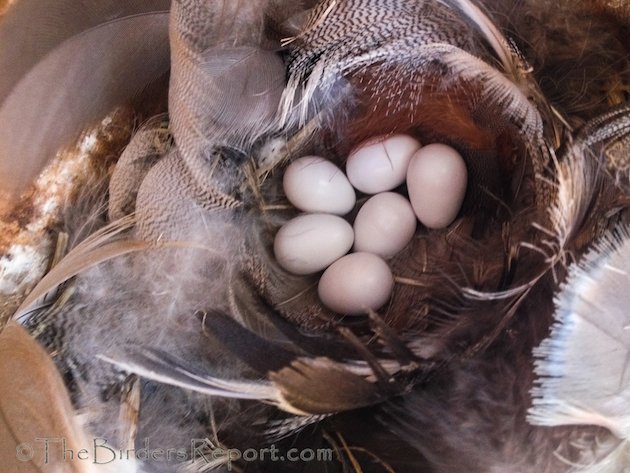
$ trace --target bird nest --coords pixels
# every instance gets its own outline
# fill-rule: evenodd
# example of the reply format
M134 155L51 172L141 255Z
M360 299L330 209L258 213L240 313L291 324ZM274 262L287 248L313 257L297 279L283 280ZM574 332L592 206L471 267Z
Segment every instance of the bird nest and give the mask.
M561 2L549 26L538 25L532 34L549 33L549 42L527 43L534 19L552 7L523 8L523 20L510 16L503 2L435 1L322 1L310 6L288 2L206 2L174 1L168 14L131 2L125 17L88 30L82 40L62 41L51 55L24 68L31 71L0 99L0 116L13 125L0 132L0 150L8 156L32 156L33 167L10 161L0 167L0 177L9 189L29 181L57 147L72 140L85 125L131 95L131 106L107 118L86 150L91 166L70 168L85 177L55 189L57 216L44 216L39 198L69 172L62 159L52 164L33 190L5 219L12 232L7 250L21 238L32 247L39 234L48 238L38 250L38 274L9 296L7 314L41 277L14 315L48 351L62 374L74 408L86 413L86 429L120 446L141 444L142 435L185 447L192 437L212 437L221 445L329 445L338 454L325 465L333 471L449 471L483 471L523 464L532 471L562 471L563 461L590 462L611 455L628 434L612 406L585 388L585 378L568 369L576 363L569 340L599 339L609 326L625 322L616 312L624 301L614 300L614 310L595 305L602 327L583 333L584 307L611 293L627 272L610 270L623 260L629 212L627 85L630 81L625 29L607 15L621 7L612 2L575 7ZM388 261L395 284L387 304L358 316L332 311L321 301L316 288L321 273L299 276L284 269L274 255L274 240L280 228L300 213L282 189L285 169L300 156L320 155L343 170L349 154L368 139L408 135L423 144L444 143L461 154L468 172L468 186L456 219L441 230L418 226L410 242ZM566 13L578 25L585 10L594 15L596 26L615 25L604 40L587 35L580 67L561 75L567 44L552 41ZM25 93L36 79L72 85L82 106L60 116L57 100ZM585 83L581 102L557 94L557 80L573 88L590 66L614 57L607 89ZM99 92L112 86L111 70L92 51L107 43L119 61L112 99ZM601 344L581 347L598 363L614 358ZM90 67L50 67L71 54ZM347 219L352 220L369 196L360 193ZM186 471L205 471L209 466L193 461ZM571 28L561 34L577 40L584 33ZM262 461L260 471L279 471L276 464ZM540 454L533 458L528 447L532 438ZM174 466L148 462L159 472ZM505 31L515 31L515 42L505 38ZM108 2L99 14L109 19ZM395 191L408 196L404 183Z

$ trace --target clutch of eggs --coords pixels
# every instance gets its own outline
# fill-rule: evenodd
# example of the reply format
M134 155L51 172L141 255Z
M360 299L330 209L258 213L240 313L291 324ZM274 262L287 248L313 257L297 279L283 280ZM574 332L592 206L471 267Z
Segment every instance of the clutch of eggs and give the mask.
M460 210L466 191L468 177L465 162L456 150L444 144L432 144L422 147L418 141L408 135L395 135L385 138L381 137L362 144L349 154L346 164L346 174L333 163L322 157L308 156L297 159L288 166L283 177L283 186L286 197L295 207L307 213L295 217L280 228L274 240L274 253L279 264L289 272L300 275L314 274L324 270L318 285L318 295L323 304L339 314L358 315L379 309L389 300L394 284L394 278L386 261L407 246L415 234L417 221L429 229L445 228L453 222ZM355 189L365 194L372 194L359 210L352 226L341 216L348 214L356 205ZM392 191L406 182L408 197ZM347 254L351 247L355 253Z

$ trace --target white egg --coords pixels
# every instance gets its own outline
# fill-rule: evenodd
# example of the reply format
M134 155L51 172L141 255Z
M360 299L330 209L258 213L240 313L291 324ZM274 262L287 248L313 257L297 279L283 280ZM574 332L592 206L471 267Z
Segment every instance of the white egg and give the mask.
M326 214L307 214L296 217L282 226L276 235L274 242L274 251L276 260L283 268L292 273L302 275L315 273L324 269L336 260L348 252L352 246L354 237L352 228L349 223L340 217Z
M417 140L407 135L395 135L388 138L372 140L361 145L351 152L346 163L346 171L349 181L356 189L368 194L375 194L393 189L404 182L411 157L421 146Z
M306 156L296 160L287 167L283 179L283 186L286 197L298 209L308 212L320 212L344 215L352 210L356 201L355 191L342 171L330 161L324 158L315 156Z
M437 229L447 227L455 218L459 212L466 192L467 182L467 171L465 162L459 153L449 146L442 144L430 144L417 151L412 158L407 173L407 184L410 201L416 215L422 224L429 228Z
M318 289L319 298L325 306L334 311L341 314L355 315L366 314L369 309L377 310L387 302L393 290L394 280L390 269L386 262L378 256L371 253L359 252L346 255L333 263L323 274L320 279Z
M384 192L371 197L360 209L354 221L354 231L355 235L354 250L373 253L386 258L390 258L400 251L411 241L416 229L416 216L409 201L400 194L389 192Z

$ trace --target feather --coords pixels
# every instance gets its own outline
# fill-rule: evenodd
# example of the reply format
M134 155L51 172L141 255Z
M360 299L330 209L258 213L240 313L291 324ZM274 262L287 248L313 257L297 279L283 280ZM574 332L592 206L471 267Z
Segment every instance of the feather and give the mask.
M594 457L586 455L588 446L582 448L582 455L588 457L576 465L572 472L589 473L616 473L624 470L628 463L628 450L630 431L630 419L627 414L627 407L630 397L630 380L628 365L630 357L630 320L627 316L625 294L630 278L629 268L630 238L627 229L622 228L605 236L581 261L570 268L568 280L556 298L556 321L549 336L534 351L537 380L531 392L533 399L527 420L536 425L552 426L565 425L598 425L612 432L609 438L597 442Z
M222 237L220 233L234 227L232 219L244 205L238 193L239 162L220 149L212 147L212 154L206 159L198 159L196 165L197 175L192 174L181 154L174 148L156 163L147 173L139 188L136 203L136 211L137 219L136 234L139 238L147 240L209 240L210 222L214 221L217 237L213 242L214 247L225 242L225 233ZM233 245L242 240L238 235L233 234Z
M475 25L492 48L499 59L505 73L511 78L516 79L522 71L523 67L521 59L510 46L510 44L498 28L479 7L472 0L440 0L441 3L457 9Z
M241 326L231 318L219 313L209 313L203 317L203 323L206 335L215 339L233 353L254 370L262 374L279 369L288 364L297 356L295 352L289 350L280 344L258 336Z
M284 84L285 69L280 57L260 43L263 24L263 2L232 2L224 0L206 4L193 1L174 3L170 30L171 34L172 68L169 90L169 110L173 134L183 160L197 185L203 187L215 163L211 158L216 147L225 146L239 149L252 142L257 137L273 128L273 121Z
M138 190L146 175L154 164L167 152L171 144L171 136L168 129L168 119L164 116L157 116L145 123L134 135L117 162L111 177L109 185L109 204L108 215L110 222L119 219L134 212L135 208Z
M630 234L623 229L601 240L586 256L582 262L572 267L568 281L556 299L556 322L549 338L533 351L536 358L535 372L539 377L538 385L531 391L534 398L529 420L538 425L586 424L604 426L621 439L630 439L630 418L627 407L630 400L630 321L627 308L630 302L626 288L630 283Z
M85 440L85 435L79 426L63 381L50 357L20 325L9 323L0 335L0 426L0 455L3 465L3 471L10 473L86 473L92 471L90 462L63 460L61 439L65 439L62 447L76 452L89 445Z
M207 395L211 395L244 399L253 399L271 402L278 399L278 392L270 383L262 381L250 381L222 379L208 373L204 373L197 370L193 371L181 361L174 358L163 352L155 351L136 352L129 350L124 361L114 359L104 355L98 356L102 360L130 373L140 376L146 379L180 387Z
M555 425L571 423L600 425L609 429L620 438L630 438L630 418L627 407L630 400L630 320L627 309L629 302L625 289L630 283L630 235L627 231L622 230L603 239L584 259L580 264L573 266L567 283L556 299L556 323L549 337L533 352L537 359L535 371L541 378L538 386L532 392L534 398L530 421L540 425Z
M91 267L113 258L127 254L131 252L149 249L151 244L145 241L129 240L113 240L118 235L132 227L135 221L133 217L127 217L101 229L75 247L56 265L46 274L24 300L16 312L13 318L19 318L27 312L33 303L81 272Z
M379 2L344 1L327 0L321 2L313 11L311 17L304 30L292 44L293 48L288 67L289 79L282 97L280 122L289 126L303 126L312 115L329 106L333 106L344 97L352 96L352 89L347 87L347 81L342 77L347 73L384 60L404 64L404 58L419 56L414 53L416 47L434 43L446 43L464 49L474 48L470 35L464 29L440 28L440 21L453 20L453 16L429 2L409 2L405 0L396 0L385 5ZM371 26L375 17L383 26L377 35L372 34ZM338 28L337 23L344 24L346 28ZM335 48L327 48L327 44L335 44Z
M141 391L140 383L138 378L134 376L130 376L126 381L121 401L121 406L119 418L119 422L121 429L124 433L121 440L121 445L130 449L134 448L137 437L140 413Z
M626 441L621 441L616 440L613 444L614 446L611 450L609 445L605 443L599 449L605 452L598 461L588 464L580 464L575 466L570 473L623 473L630 463L630 442ZM609 451L605 451L608 447Z
M116 359L101 355L99 358L119 368L150 380L168 384L204 394L240 399L253 399L276 405L286 412L301 416L322 415L368 406L385 401L386 397L378 386L346 370L340 365L326 358L309 359L305 358L295 360L291 365L269 374L269 380L252 381L248 380L222 378L195 370L163 352L131 352L122 359Z
M564 126L571 128L564 117L552 106L548 102L536 81L531 67L525 60L523 56L510 41L506 38L493 21L471 0L440 0L447 5L457 9L476 26L500 60L503 72L521 91L526 97L534 103L553 132L554 141L553 146L558 147L561 140Z
M585 145L591 147L604 145L609 146L614 145L630 134L630 106L626 104L613 108L606 113L593 119L583 127L580 136Z
M245 330L245 327L260 337L267 339L272 339L285 345L290 341L290 349L301 355L306 354L313 356L327 356L334 359L351 359L356 357L356 351L342 341L332 337L315 337L303 334L292 324L288 321L262 297L257 293L255 285L249 281L250 277L241 274L232 276L231 299L231 309L230 316L242 325L241 330ZM203 324L214 324L218 323L211 317L206 317ZM224 338L227 344L240 344L239 338L232 340ZM215 335L214 330L208 328L205 332L209 335ZM252 337L252 333L246 336ZM289 359L285 358L285 364Z
M344 369L339 365L326 358L320 358L310 359L304 358L294 361L290 366L271 374L270 379L278 388L284 405L291 406L293 411L303 412L313 415L319 415L339 412L377 404L385 401L386 397L377 384L369 382L363 378Z
M401 340L399 338L395 330L388 326L382 318L375 311L370 311L369 315L371 327L374 332L383 342L387 348L389 348L399 362L405 367L415 366L415 362L418 360L411 349Z
M496 104L498 110L507 116L510 122L517 124L522 136L533 150L542 143L542 121L539 112L518 87L512 82L504 79L492 68L482 61L460 50L449 45L434 44L427 47L427 51L423 52L427 59L434 58L448 66L456 78L463 80L472 80L484 84L480 96L481 100Z
M585 125L578 139L591 151L614 178L616 184L626 191L630 188L630 106L625 104L614 108L607 113L595 118Z
M27 72L11 89L10 93L0 104L0 181L2 188L11 193L19 191L34 178L59 147L67 143L88 125L103 117L113 108L139 93L145 86L168 70L167 13L162 12L136 15L107 22L68 39L57 46ZM63 84L63 88L50 95L48 84Z
M187 152L188 139L185 134L195 133L194 139L204 144L232 144L236 147L242 146L243 136L259 136L270 128L284 84L284 68L280 59L275 53L250 47L230 48L223 47L206 50L196 58L194 63L181 72L177 67L186 67L175 62L171 85L172 91L169 107L176 141L183 151ZM178 90L187 90L185 95ZM183 78L179 74L186 74Z
M536 221L533 226L542 230L545 236L536 248L528 242L518 242L522 246L538 251L545 256L544 263L536 273L525 283L497 293L491 293L466 289L467 296L482 299L505 299L520 295L529 290L551 270L556 278L557 266L567 266L574 256L585 250L582 246L584 240L590 241L600 234L594 226L601 225L596 221L601 214L606 215L623 204L623 197L610 190L604 193L604 188L611 183L606 174L608 172L618 185L624 186L627 178L624 161L615 158L623 153L624 147L619 147L630 134L628 126L628 106L615 107L606 114L595 117L584 125L568 142L558 157L553 150L549 150L555 170L556 182L550 192L554 194L547 212L547 227Z
M591 215L597 216L601 213L606 213L619 204L616 200L616 192L609 196L601 190L606 182L606 171L611 175L616 183L624 188L629 184L625 160L619 159L629 148L624 148L622 143L630 137L630 110L628 106L618 107L603 115L595 117L581 129L566 147L564 152L555 163L558 183L555 200L549 211L549 218L551 225L550 234L556 238L547 245L553 250L549 258L552 265L565 259L575 241L579 241L580 234L586 231L592 231Z

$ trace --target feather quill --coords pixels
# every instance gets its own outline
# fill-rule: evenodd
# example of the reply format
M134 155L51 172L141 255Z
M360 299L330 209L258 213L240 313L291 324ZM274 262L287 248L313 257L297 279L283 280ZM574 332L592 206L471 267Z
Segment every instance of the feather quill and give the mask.
M222 379L208 373L204 373L199 370L194 370L183 362L163 352L155 350L147 350L140 352L130 351L123 361L99 354L100 359L130 373L140 376L146 379L182 388L207 395L243 399L252 399L272 402L278 400L278 391L271 383L262 380L256 381L250 381L238 379Z

